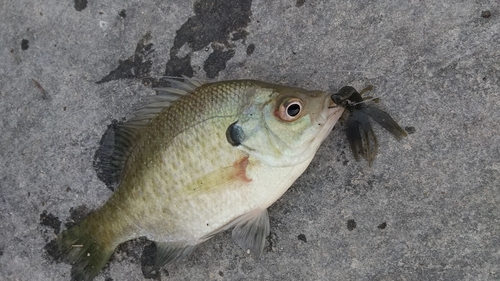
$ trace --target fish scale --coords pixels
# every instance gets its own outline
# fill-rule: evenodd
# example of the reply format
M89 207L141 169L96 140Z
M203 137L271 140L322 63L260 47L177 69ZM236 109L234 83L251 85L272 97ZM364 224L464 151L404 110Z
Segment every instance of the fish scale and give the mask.
M192 243L196 243L201 234L191 231L193 238L186 237L186 233L183 228L193 229L186 222L202 227L202 234L214 231L214 227L220 227L221 223L209 222L202 224L193 220L193 214L209 213L210 210L196 209L197 205L203 207L213 199L208 195L199 198L201 204L193 204L193 199L182 196L185 191L183 187L196 180L196 176L210 173L218 167L231 166L235 161L244 156L242 152L234 149L222 150L217 154L211 154L206 152L218 150L222 142L225 142L225 128L234 121L235 109L229 106L225 108L217 105L229 104L225 101L232 98L231 102L238 103L239 92L230 89L245 90L244 83L237 82L230 85L201 89L179 100L176 107L169 107L162 111L157 117L152 119L143 141L139 141L138 146L131 154L129 163L125 167L122 184L111 200L122 202L117 204L126 205L128 216L139 229L140 236L146 236L155 241L165 241L169 239L179 240L184 239ZM135 200L141 196L133 191L140 191L147 194L141 194L149 204L136 204ZM199 138L208 132L212 132L210 138L206 139ZM162 163L152 167L140 163ZM172 235L172 229L178 230L178 235ZM144 150L153 151L158 153L146 154ZM214 187L206 182L205 187ZM209 95L215 91L218 95ZM158 212L165 214L158 217ZM203 227L208 223L210 228ZM200 186L200 192L205 186ZM175 210L189 210L181 212ZM202 156L204 161L199 161ZM172 203L171 198L175 198Z

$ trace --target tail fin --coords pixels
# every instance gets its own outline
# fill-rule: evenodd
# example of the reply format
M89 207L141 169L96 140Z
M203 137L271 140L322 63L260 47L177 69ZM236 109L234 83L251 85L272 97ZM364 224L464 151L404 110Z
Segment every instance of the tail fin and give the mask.
M79 224L65 231L59 235L56 241L57 249L62 255L64 260L72 265L71 276L71 280L86 281L90 281L95 277L106 264L114 250L114 247L110 247L102 242L92 237L92 229L87 226L86 219Z

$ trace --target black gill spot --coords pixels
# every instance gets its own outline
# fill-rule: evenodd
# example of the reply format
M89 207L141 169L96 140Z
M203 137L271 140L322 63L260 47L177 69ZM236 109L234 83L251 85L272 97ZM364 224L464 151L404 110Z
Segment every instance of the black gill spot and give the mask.
M226 133L227 142L233 146L238 146L244 141L245 135L241 127L236 123L239 121L236 121L227 128Z
M221 271L219 271L219 276L223 277L224 275L225 274Z
M296 7L300 7L305 4L305 0L297 0L296 3Z
M307 243L307 239L305 235L303 234L299 234L298 237L299 240L305 242L303 243Z
M122 18L126 18L126 10L122 10L119 12L119 16Z
M29 40L25 39L22 39L21 44L21 49L23 50L27 50L29 47Z
M120 79L132 79L130 78L148 79L150 71L152 66L152 62L149 57L154 51L150 33L148 32L143 36L141 40L137 43L134 55L123 61L119 59L119 66L114 70L100 80L95 83L99 84Z
M351 231L355 229L357 225L355 221L356 220L350 219L352 220L348 220L347 223L347 228L350 232Z
M382 223L377 227L380 229L385 229L387 225L387 224L388 223L384 222Z
M56 235L60 232L61 224L61 222L58 217L54 216L53 214L49 213L48 214L46 210L42 210L44 211L40 214L40 223L41 225L51 227Z
M255 44L252 44L248 45L246 52L246 53L248 56L252 55L255 49Z
M84 10L87 6L87 0L75 0L74 3L74 8L77 10L75 11L80 11Z

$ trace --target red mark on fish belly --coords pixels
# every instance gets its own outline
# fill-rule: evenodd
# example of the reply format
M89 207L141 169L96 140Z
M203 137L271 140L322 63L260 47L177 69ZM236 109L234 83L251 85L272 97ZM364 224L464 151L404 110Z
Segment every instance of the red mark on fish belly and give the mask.
M247 155L242 158L236 161L233 165L233 166L236 170L235 176L236 178L244 181L245 182L250 182L253 180L249 178L248 178L246 174L246 169L248 165L249 161L248 158L250 157Z

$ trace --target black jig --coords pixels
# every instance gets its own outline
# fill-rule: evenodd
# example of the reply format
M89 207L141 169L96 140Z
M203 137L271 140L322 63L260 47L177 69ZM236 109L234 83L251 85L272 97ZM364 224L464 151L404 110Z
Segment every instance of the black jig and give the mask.
M343 118L345 119L345 130L347 138L356 161L360 161L360 156L366 160L370 166L378 152L378 144L377 139L370 122L370 117L399 140L408 135L392 118L388 113L376 108L367 106L367 102L371 100L378 102L378 99L370 97L364 98L361 96L366 92L372 90L373 86L368 86L359 93L352 86L345 86L336 93L331 96L332 100L338 105L346 108Z

